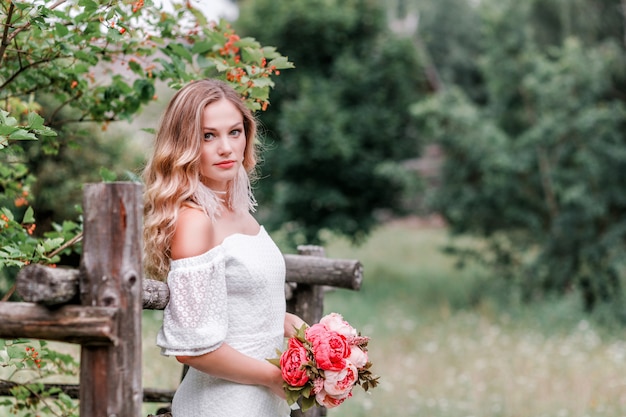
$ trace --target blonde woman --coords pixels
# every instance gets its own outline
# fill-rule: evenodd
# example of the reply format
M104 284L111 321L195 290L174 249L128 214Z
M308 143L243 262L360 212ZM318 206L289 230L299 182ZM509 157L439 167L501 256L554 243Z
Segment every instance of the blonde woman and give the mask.
M163 114L157 134L153 154L145 169L145 267L148 276L167 280L170 291L170 301L164 312L164 321L156 339L162 353L190 366L173 399L172 410L173 417L284 417L290 414L285 400L280 370L266 361L303 322L300 318L285 312L284 282L285 270L283 256L263 227L259 225L251 213L256 205L250 186L250 179L256 164L256 121L238 94L226 83L215 80L201 80L186 85L174 95Z

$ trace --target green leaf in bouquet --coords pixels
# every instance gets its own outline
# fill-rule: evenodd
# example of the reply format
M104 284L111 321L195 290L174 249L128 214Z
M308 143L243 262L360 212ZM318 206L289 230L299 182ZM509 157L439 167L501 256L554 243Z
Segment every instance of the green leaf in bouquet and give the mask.
M303 396L300 403L301 409L304 412L313 407L317 404L316 401L315 396L309 396L305 397Z
M363 368L359 370L358 375L358 379L357 383L366 391L367 391L371 388L377 387L380 377L373 374L369 369L373 363L367 362Z
M296 403L301 396L301 392L302 390L299 386L298 388L294 390L295 387L292 387L285 383L284 389L285 393L286 399L289 405Z
M276 348L276 352L277 356L276 358L267 359L268 362L280 368L280 358L282 354L280 350Z
M307 330L309 326L307 324L303 324L299 329L297 329L296 333L294 337L295 337L302 342L306 342L306 330Z

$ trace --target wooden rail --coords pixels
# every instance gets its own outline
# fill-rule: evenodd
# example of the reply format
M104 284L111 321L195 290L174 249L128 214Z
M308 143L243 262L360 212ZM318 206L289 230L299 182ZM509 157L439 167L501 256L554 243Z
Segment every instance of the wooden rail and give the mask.
M356 290L360 289L362 278L362 267L359 261L343 259L331 259L308 255L314 247L323 252L323 249L316 246L303 246L298 249L303 255L284 254L284 258L286 266L286 279L288 283L304 286L328 286ZM52 307L53 306L78 303L79 283L80 270L63 268L54 268L37 264L33 264L25 267L18 273L16 285L17 292L24 301ZM161 310L166 306L169 299L169 290L166 283L148 278L144 278L142 282L142 309L152 309Z
M83 204L85 214L83 252L79 269L52 268L39 265L31 265L22 269L17 276L17 291L25 302L0 302L0 338L31 338L75 343L81 345L80 385L68 384L53 384L71 397L80 399L80 415L91 417L136 417L140 415L143 402L170 402L174 391L143 388L141 378L141 313L142 309L163 309L170 298L166 283L144 278L142 270L142 188L141 184L120 182L85 184ZM324 288L328 286L358 290L362 282L362 267L359 261L325 258L323 248L316 246L303 246L298 249L299 255L285 255L288 311L296 313L309 323L315 323L322 317ZM325 414L323 408L313 408L305 413L294 411L291 416L315 417ZM7 395L14 382L1 382L0 396Z

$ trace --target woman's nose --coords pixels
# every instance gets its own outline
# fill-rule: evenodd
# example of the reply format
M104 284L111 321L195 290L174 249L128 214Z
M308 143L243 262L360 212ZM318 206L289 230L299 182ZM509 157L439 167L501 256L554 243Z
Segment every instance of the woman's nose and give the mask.
M221 154L230 154L232 151L232 146L228 138L222 137L219 141L219 147L218 149Z

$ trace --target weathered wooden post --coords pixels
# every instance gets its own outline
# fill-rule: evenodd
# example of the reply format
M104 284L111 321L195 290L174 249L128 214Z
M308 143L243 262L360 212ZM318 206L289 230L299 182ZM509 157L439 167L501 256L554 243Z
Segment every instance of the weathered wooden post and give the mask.
M134 183L98 183L85 185L83 206L85 215L83 252L80 277L80 299L83 306L117 307L117 316L115 321L117 338L112 344L98 345L82 345L81 352L80 394L80 415L92 417L136 417L141 415L142 397L141 321L142 315L142 220L143 216L142 185Z
M288 310L299 316L309 325L317 323L323 316L324 295L325 287L318 282L314 282L312 278L314 277L328 285L338 284L337 286L359 290L362 277L362 267L359 262L347 263L347 268L336 268L336 264L327 265L326 262L309 262L309 267L297 268L298 273L304 278L308 275L309 279L300 279L293 291L288 303ZM322 259L326 257L323 246L303 245L298 247L298 254L303 258L310 257ZM314 407L304 412L297 410L291 411L291 417L318 417L326 415L326 409L322 407ZM286 260L293 260L293 257Z
M295 314L302 318L309 325L319 322L323 315L323 287L319 285L311 284L298 283L294 291L288 308ZM320 246L308 245L302 245L297 247L299 255L320 257L325 258L324 248Z

